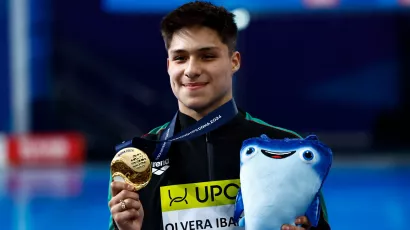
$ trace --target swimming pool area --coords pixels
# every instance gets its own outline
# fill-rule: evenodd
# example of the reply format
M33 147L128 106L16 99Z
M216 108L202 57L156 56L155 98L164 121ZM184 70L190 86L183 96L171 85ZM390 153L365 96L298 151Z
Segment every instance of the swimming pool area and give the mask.
M88 165L83 167L38 169L39 168L13 169L2 169L0 180L0 215L2 220L1 229L8 230L32 230L55 229L63 230L82 229L108 229L109 214L107 198L109 175L109 164L104 165ZM380 166L344 165L333 168L323 189L325 196L329 217L329 221L333 230L357 229L388 230L404 230L407 226L407 218L410 213L410 166Z

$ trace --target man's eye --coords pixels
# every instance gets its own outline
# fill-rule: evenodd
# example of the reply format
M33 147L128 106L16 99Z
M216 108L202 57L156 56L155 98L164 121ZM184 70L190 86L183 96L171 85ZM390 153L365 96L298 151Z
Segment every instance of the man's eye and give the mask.
M203 58L206 59L212 59L216 57L213 55L204 55Z
M172 59L178 61L185 60L185 58L181 56L177 56Z

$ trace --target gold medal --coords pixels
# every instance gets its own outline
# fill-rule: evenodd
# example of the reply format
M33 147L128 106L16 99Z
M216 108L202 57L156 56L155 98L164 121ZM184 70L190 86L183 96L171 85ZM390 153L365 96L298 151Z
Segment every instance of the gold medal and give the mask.
M148 184L151 179L152 173L151 163L149 158L147 154L139 149L133 147L129 147L123 149L116 154L111 163L111 172L113 181L120 181L125 182L131 185L138 191L143 188Z

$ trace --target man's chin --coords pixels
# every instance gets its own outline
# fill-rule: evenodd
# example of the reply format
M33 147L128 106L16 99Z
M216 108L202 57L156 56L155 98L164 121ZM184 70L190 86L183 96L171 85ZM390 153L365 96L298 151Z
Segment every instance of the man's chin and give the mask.
M193 110L197 112L200 112L207 109L210 105L209 101L205 101L205 100L198 98L194 98L196 99L190 99L182 101L182 104L186 107L191 110Z
M200 112L207 109L207 107L210 107L206 105L208 104L202 103L188 103L184 105L191 110L193 110L197 112Z

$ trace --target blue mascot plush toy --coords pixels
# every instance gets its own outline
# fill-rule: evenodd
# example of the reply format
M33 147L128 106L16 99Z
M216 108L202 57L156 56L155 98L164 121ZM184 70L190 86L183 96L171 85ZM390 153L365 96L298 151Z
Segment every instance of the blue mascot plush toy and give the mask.
M331 149L320 142L315 135L310 135L305 138L295 139L271 139L264 134L261 137L249 139L244 141L240 152L240 188L237 195L234 214L234 220L247 230L280 230L283 224L293 224L297 217L305 215L309 220L312 226L316 227L319 221L321 208L319 196L320 190L330 170L333 158Z

